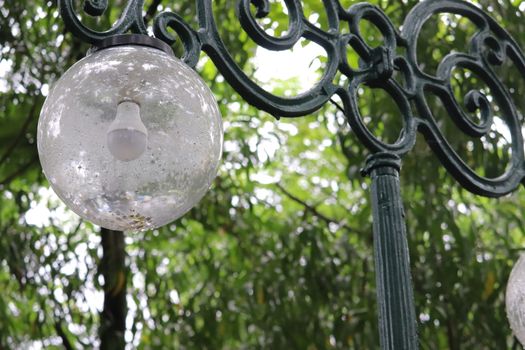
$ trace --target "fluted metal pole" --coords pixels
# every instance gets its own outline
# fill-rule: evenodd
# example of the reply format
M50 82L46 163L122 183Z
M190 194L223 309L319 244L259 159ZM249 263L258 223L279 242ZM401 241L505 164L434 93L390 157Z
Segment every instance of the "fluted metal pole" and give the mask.
M400 192L399 173L401 162L400 158L395 155L387 153L379 153L369 157L364 173L372 178L371 194L373 210L374 251L376 270L376 282L381 350L413 350L418 349L417 329L410 267L408 246L402 201Z

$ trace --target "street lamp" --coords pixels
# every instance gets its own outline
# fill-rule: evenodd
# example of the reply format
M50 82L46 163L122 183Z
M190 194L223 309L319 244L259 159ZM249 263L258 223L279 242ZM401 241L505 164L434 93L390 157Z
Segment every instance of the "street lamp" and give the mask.
M326 64L320 81L308 91L294 97L286 98L269 93L252 81L238 66L221 39L214 19L211 0L196 0L198 28L193 28L178 15L171 12L163 12L156 16L153 25L154 36L170 45L176 40L169 30L173 30L182 41L185 51L183 60L189 67L195 67L201 52L206 52L226 80L248 103L277 117L297 117L307 115L319 109L337 95L343 103L340 107L357 138L371 153L362 172L372 180L371 191L380 339L382 349L418 349L418 344L408 248L399 181L402 157L412 150L416 142L417 132L421 133L442 164L461 185L473 193L490 197L500 197L513 191L525 182L524 146L521 123L509 90L502 82L494 68L510 61L525 77L525 56L515 40L492 18L476 6L459 0L430 0L419 2L407 16L400 31L381 9L366 3L359 3L346 9L336 0L323 0L328 29L324 30L311 23L304 14L300 0L285 0L290 26L282 37L273 37L258 25L256 18L268 16L270 3L266 0L238 0L237 15L243 29L256 44L267 49L279 51L290 49L301 39L309 40L321 46L326 52ZM428 95L435 95L442 103L455 125L468 136L479 138L490 132L493 122L492 102L498 105L498 113L509 129L512 156L504 174L492 178L479 175L462 160L443 134L427 100ZM443 58L434 76L423 71L417 57L417 42L423 26L431 17L442 13L450 13L468 18L478 29L465 52L453 52ZM403 129L394 143L383 142L367 129L359 110L358 97L362 85L386 91L397 104L402 114ZM153 133L142 114L146 108L131 97L122 95L111 101L111 122L120 111L135 115L136 141L130 149L126 136L123 141L116 133L113 140L110 133L122 130L118 117L112 127L109 121L98 132L102 140L115 141L113 153L106 152L107 158L113 156L127 166L141 159L144 139L149 143ZM143 15L143 0L129 0L120 18L107 32L94 31L82 24L74 9L74 0L59 0L61 15L69 30L80 39L97 46L119 34L130 32L148 34ZM493 92L491 102L482 92L474 90L464 95L465 111L456 99L451 81L455 68L469 69ZM379 47L371 48L360 33L360 23L365 19L378 28L385 40ZM85 12L98 17L107 8L107 1L85 0ZM346 58L349 47L361 57L359 68L351 67ZM347 78L341 86L335 83L338 72ZM467 113L479 112L480 120L475 120ZM141 114L144 130L136 114ZM119 89L130 89L125 85L119 85ZM180 93L173 87L170 91L174 94ZM393 78L396 71L401 79ZM252 5L257 8L253 15Z
M525 346L525 255L523 252L512 270L507 286L505 299L507 316L513 332L522 345Z
M139 34L113 36L100 42L89 55L71 67L53 87L43 107L38 126L38 149L43 170L55 192L78 215L103 227L115 230L146 230L164 225L180 217L190 209L203 197L216 175L222 149L223 130L219 108L210 90L195 72L173 55L171 48L162 41Z

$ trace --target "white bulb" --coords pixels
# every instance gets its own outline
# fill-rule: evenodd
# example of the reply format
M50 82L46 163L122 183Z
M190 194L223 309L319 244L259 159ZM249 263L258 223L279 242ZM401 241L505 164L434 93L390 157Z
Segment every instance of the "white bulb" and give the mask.
M140 157L146 150L148 138L147 130L140 117L140 107L137 103L130 101L123 101L118 105L115 119L109 127L107 133L107 146L112 155L117 159L123 161L131 161Z
M506 301L505 299L507 316L512 330L514 334L521 343L521 344L525 346L525 255L522 254L511 272L507 286L506 293Z

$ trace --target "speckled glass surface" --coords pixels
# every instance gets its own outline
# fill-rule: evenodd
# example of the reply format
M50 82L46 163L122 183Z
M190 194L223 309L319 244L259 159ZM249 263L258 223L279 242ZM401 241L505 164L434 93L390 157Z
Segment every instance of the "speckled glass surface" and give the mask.
M525 255L521 254L520 258L513 268L510 275L506 291L506 310L510 325L514 334L524 347L525 345Z
M140 46L122 46L105 49L92 54L72 66L53 87L43 107L38 124L38 149L43 171L57 195L78 215L98 225L115 230L146 230L164 225L180 217L190 209L204 196L216 174L222 151L223 131L219 109L211 91L194 71L179 60L159 50ZM107 147L107 131L116 116L118 103L124 100L132 100L140 104L141 118L148 131L147 149L138 159L127 162L119 161L112 156Z

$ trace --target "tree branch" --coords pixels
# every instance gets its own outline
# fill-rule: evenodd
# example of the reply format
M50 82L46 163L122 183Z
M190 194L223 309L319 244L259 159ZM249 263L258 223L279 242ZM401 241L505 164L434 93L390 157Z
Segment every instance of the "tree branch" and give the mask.
M0 167L7 160L25 134L29 126L33 120L35 115L35 112L37 104L33 104L26 118L22 127L17 136L10 145L4 153L0 159Z
M150 20L154 17L157 11L157 9L161 2L161 0L154 0L148 8L144 17L144 23L147 25Z
M60 320L56 320L54 326L58 336L61 338L62 342L63 345L66 350L75 350L75 348L71 343L68 338L67 335L62 327L62 321Z
M332 98L331 97L329 101L341 112L346 116L346 113L343 107L337 102Z
M348 224L340 222L321 213L319 211L316 206L312 206L289 192L280 184L276 183L277 188L288 197L292 200L304 206L307 211L309 211L317 217L322 220L329 224L332 223L344 228L350 231L356 232L360 234L367 235L370 233L350 226Z
M0 186L4 186L6 185L22 174L32 165L38 160L38 156L39 155L35 154L32 159L14 172L10 174L5 178L0 181Z

